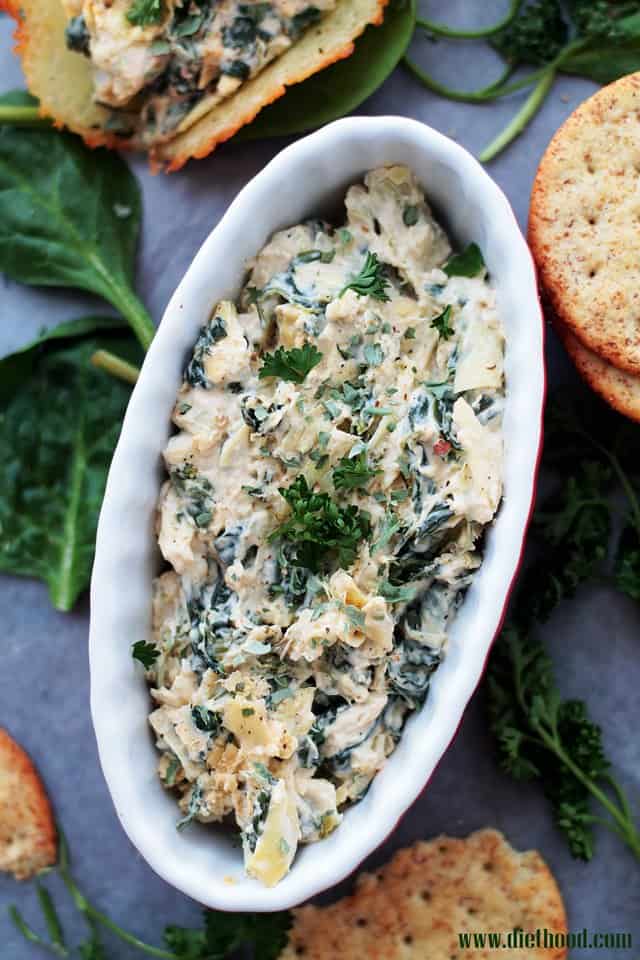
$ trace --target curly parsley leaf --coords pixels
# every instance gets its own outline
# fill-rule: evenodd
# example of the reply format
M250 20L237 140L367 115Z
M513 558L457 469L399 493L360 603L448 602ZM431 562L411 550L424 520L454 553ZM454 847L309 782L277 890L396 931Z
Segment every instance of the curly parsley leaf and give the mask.
M379 471L368 466L366 449L353 457L343 457L334 469L332 473L335 490L352 490L365 488L371 478L375 476Z
M544 623L562 600L573 595L581 584L589 580L598 572L606 558L611 530L611 517L608 495L612 480L611 473L607 467L595 461L586 461L579 464L575 473L567 476L557 490L539 506L534 517L532 532L540 547L545 562L532 564L523 577L522 590L527 597L527 602L516 606L516 615L520 621L529 624L536 619Z
M300 348L293 348L289 351L280 346L273 354L266 354L263 358L263 365L259 373L259 379L274 377L299 384L303 382L310 371L321 362L323 355L312 343L306 343Z
M634 600L640 603L640 537L636 528L630 525L623 530L618 547L614 570L615 585L624 593Z
M452 305L447 305L443 312L431 320L430 326L436 330L441 338L447 340L454 335L455 331L449 322L451 318L452 310Z
M457 254L451 256L442 268L449 277L459 276L472 278L477 276L483 272L486 268L485 262L481 249L476 243L471 242L464 250Z
M159 655L159 651L154 645L143 640L138 640L131 646L132 657L140 662L144 666L145 670L150 670L157 659Z
M291 515L271 533L270 541L279 539L289 543L298 564L316 572L328 554L336 554L340 566L347 567L354 561L360 542L371 534L369 515L353 505L342 507L335 503L327 493L312 493L304 476L300 474L289 488L279 488L279 492L291 507Z
M551 804L557 826L564 834L573 856L589 861L594 851L593 825L596 819L590 810L596 801L608 815L605 824L618 834L640 860L640 833L631 816L625 795L610 773L610 765L604 753L600 728L590 720L586 705L581 701L571 700L563 701L556 686L550 659L540 643L534 642L513 625L505 629L495 646L490 659L487 681L490 726L495 735L502 768L517 780L539 780Z
M390 298L385 289L389 286L389 281L386 276L384 264L380 262L376 254L371 251L368 251L363 265L359 273L341 289L339 296L343 295L347 290L351 289L359 296L369 296L382 302L387 302Z
M158 24L162 19L164 12L163 0L134 0L127 12L126 17L130 24L143 27Z
M544 65L555 58L568 41L568 27L557 0L536 0L523 9L512 23L492 39L492 44L511 65L525 64Z

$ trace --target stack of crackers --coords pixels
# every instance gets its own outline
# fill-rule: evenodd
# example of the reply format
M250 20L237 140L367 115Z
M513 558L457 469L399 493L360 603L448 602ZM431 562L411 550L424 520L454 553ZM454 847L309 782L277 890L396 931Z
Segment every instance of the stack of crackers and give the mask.
M543 296L550 309L552 320L571 358L585 381L616 410L640 422L640 73L634 73L606 87L584 102L557 132L542 159L533 188L529 225L529 241L539 272Z

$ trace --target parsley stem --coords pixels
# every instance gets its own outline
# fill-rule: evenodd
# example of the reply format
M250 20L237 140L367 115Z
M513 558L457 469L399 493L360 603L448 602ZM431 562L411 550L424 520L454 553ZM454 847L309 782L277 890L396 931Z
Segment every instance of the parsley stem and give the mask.
M539 110L547 96L556 78L556 65L550 65L542 74L533 90L523 105L510 122L503 130L479 155L479 160L484 163L491 161L508 145L522 133Z
M98 350L91 355L91 363L96 367L103 370L111 375L128 383L132 384L136 383L140 372L139 368L106 350Z
M59 854L58 871L77 908L85 917L90 928L94 931L96 923L100 924L108 929L124 942L151 956L157 957L163 960L177 960L176 954L159 947L155 947L146 943L121 928L107 916L98 910L88 901L75 882L71 874L68 849L64 835L60 831L59 836Z
M176 955L172 952L148 944L121 928L106 915L95 908L80 891L71 877L63 874L63 880L72 896L77 909L85 915L91 926L94 920L109 930L124 942L151 956L157 957L163 960L176 960Z
M633 524L640 538L640 503L626 473L622 467L616 455L601 445L597 441L593 440L594 445L606 456L619 480L627 497L631 509Z
M10 918L16 928L26 940L49 952L57 957L66 958L70 956L69 952L65 947L58 943L49 943L37 934L26 922L16 907L12 904L9 908Z
M637 858L640 859L640 834L628 815L628 804L626 798L620 809L582 770L565 751L554 732L548 730L538 722L532 725L536 732L547 748L551 750L612 817L614 824L606 824L617 833ZM619 797L622 792L621 788L617 785L616 792Z
M638 535L640 538L640 502L632 485L616 454L612 451L608 449L584 430L577 431L594 446L610 463L628 499L632 515L632 521Z
M0 107L0 125L10 125L26 127L51 127L50 121L46 118L41 116L39 112L39 107L35 106L17 105L4 105Z
M454 39L478 39L491 36L499 32L510 24L518 13L523 0L511 0L508 12L501 20L494 24L486 27L473 29L462 29L454 28L430 20L426 18L416 18L417 25L434 35Z

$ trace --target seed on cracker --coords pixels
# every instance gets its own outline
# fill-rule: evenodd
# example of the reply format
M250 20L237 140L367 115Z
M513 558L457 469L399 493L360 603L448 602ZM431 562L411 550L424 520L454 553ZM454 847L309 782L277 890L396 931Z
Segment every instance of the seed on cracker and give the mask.
M30 758L5 730L0 727L0 870L12 873L19 880L28 879L56 862L56 832L49 800L41 780Z
M465 948L460 945L459 933L508 933L516 929L532 933L543 928L562 935L567 933L565 909L556 881L540 855L536 851L516 852L498 831L485 829L462 839L441 837L398 852L378 873L361 875L353 895L325 908L309 906L296 910L288 944L279 960L454 960L478 960L508 956L512 960L560 960L566 956L566 947L514 949Z
M640 377L640 196L637 189L640 166L640 73L634 73L606 87L584 102L569 118L553 138L539 166L532 193L529 223L529 241L538 269L542 287L560 321L583 345L607 362Z

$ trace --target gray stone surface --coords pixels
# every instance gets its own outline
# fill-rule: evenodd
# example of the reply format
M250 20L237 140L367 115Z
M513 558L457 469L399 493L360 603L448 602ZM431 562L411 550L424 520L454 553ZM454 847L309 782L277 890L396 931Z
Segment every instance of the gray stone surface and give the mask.
M154 943L167 922L196 923L199 908L158 879L135 852L119 826L99 768L89 714L87 650L88 606L86 597L71 616L52 611L43 585L3 576L0 580L0 606L4 628L0 664L0 720L31 753L43 774L72 847L76 873L89 897L122 925ZM640 867L614 837L599 831L597 856L589 866L572 860L554 829L538 787L518 786L497 771L484 717L482 689L470 704L457 739L441 763L429 787L384 846L371 857L370 865L381 864L396 847L442 832L460 835L488 824L498 826L518 848L538 847L556 872L567 902L571 927L632 932L636 940L635 950L610 956L640 957ZM640 743L637 736L640 663L637 607L604 587L585 591L559 611L545 631L565 693L587 697L594 715L604 725L606 744L622 781L636 802L640 795ZM141 160L132 162L144 190L144 228L139 267L139 288L156 321L197 248L240 188L285 144L285 140L228 146L170 178L150 176ZM403 114L421 119L477 152L498 131L522 100L518 95L503 103L475 107L444 101L426 92L401 67L358 112L373 114ZM557 83L545 107L522 138L490 167L490 172L506 192L523 227L536 163L556 127L593 88L589 83L565 78ZM28 340L40 326L81 314L92 301L77 294L20 287L0 278L0 354ZM495 58L483 44L432 45L423 39L414 43L415 54L441 76L463 87L476 87L496 74ZM37 912L34 886L0 878L0 956L9 960L26 960L40 953L17 935L7 920L5 905L15 901L34 920ZM488 23L507 3L503 0L474 4L467 0L451 0L445 5L432 0L423 9L435 18L444 6L450 22L470 22L478 10ZM18 66L12 55L8 20L0 16L0 91L23 84ZM561 350L551 334L548 345L550 385L575 381ZM80 938L83 927L55 878L49 881L59 900L70 933ZM111 940L109 956L128 960L140 954ZM576 959L590 954L576 950Z

